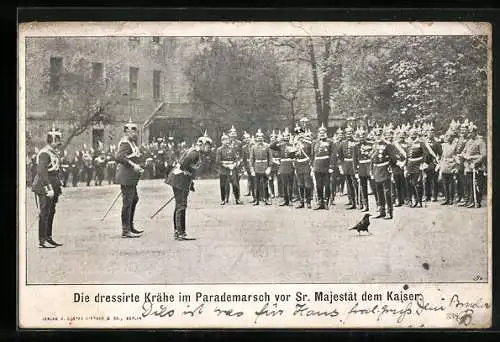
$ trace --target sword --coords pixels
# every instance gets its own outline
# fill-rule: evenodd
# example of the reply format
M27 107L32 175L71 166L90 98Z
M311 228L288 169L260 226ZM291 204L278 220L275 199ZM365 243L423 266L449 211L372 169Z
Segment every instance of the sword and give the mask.
M151 219L152 219L168 205L175 197L175 195L173 195L170 199L157 210L150 218Z
M425 196L426 198L426 192L425 190L426 186L425 182L426 178L424 170L423 169L421 170L422 176L422 180L423 190L422 199L424 203L424 207L426 208L427 206L427 202Z
M118 199L121 195L121 190L116 196L111 204L107 210L104 215L100 220L101 221L103 221L109 213L115 204Z
M474 168L473 171L473 191L474 201L474 205L478 204L477 203L477 191L476 186L477 188L476 170Z

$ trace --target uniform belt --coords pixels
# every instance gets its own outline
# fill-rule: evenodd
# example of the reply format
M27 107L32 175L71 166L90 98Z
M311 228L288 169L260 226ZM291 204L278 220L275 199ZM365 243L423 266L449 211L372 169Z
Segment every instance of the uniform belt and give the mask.
M364 159L366 160L361 160L358 162L362 164L369 163L372 161L370 159Z
M295 161L300 162L306 162L310 159L308 158L300 158L302 159L298 159Z
M69 165L67 164L62 164L61 167L69 167Z
M423 159L422 155L421 157L413 158L408 158L409 161L418 161Z
M265 159L267 160L255 160L255 162L266 162L269 160Z
M316 156L315 159L316 160L327 159L331 157L329 156Z
M281 161L292 161L292 159L290 158L282 158Z
M380 163L374 163L374 166L385 166L389 164L389 163L387 160L386 162Z
M280 159L278 158L272 158L272 162L275 163L279 164L280 163Z
M353 161L353 158L344 158L344 161Z
M236 163L233 161L222 161L222 164L230 165Z

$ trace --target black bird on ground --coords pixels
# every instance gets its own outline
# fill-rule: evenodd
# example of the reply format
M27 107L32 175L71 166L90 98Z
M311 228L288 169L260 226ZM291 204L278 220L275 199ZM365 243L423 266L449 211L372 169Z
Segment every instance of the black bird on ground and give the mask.
M357 230L359 235L360 235L362 230L363 231L370 232L368 231L368 227L370 224L369 217L372 216L368 213L364 215L360 222L359 221L356 225L349 229L350 230Z

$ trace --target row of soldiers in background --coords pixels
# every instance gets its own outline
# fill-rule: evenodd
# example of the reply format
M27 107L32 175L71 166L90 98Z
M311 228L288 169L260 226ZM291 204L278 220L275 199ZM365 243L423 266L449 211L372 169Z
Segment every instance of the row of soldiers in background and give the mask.
M252 196L254 206L261 202L270 206L270 199L276 197L275 180L277 178L278 196L283 198L282 206L289 206L294 199L299 202L298 208L310 207L315 194L318 209L328 209L328 205L334 205L337 191L347 185L348 209L369 210L368 187L372 189L380 217L392 218L394 202L397 207L405 204L414 207L422 207L422 202L436 202L441 193L444 197L443 205L455 204L471 208L481 206L482 197L486 189L486 145L483 137L478 135L477 127L467 120L463 123L452 121L448 130L441 136L437 138L432 124L425 124L417 127L413 125L375 127L369 131L359 128L355 130L349 126L336 132L332 138L327 137L327 131L322 125L315 138L312 132L297 126L292 134L287 130L271 134L269 143L264 142L264 134L259 130L254 137L245 132L242 141L238 140L234 125L227 135L223 135L215 157L219 173L221 205L228 204L231 185L236 204L241 204L239 183L242 172L248 176L248 195Z
M79 182L83 182L89 187L94 180L94 186L101 186L104 180L109 184L115 184L115 180L117 164L115 158L116 146L112 144L105 149L98 149L88 148L84 144L82 149L70 156L65 150L60 157L61 161L61 178L64 187L71 183L73 187L77 187ZM162 138L157 138L154 142L140 146L141 156L141 163L144 167L143 179L160 179L165 177L181 155L188 147L184 141L177 144L173 141L173 138L166 139ZM36 162L37 148L30 157L28 161L28 170L30 175L27 181L31 184L36 173L37 166Z

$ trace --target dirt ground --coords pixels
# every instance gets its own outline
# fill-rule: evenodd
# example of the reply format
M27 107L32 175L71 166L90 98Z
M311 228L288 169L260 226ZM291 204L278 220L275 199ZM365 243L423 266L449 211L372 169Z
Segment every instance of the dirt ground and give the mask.
M218 180L197 180L195 193L190 193L187 218L187 234L197 240L179 242L173 240L173 202L153 220L149 218L172 194L172 190L161 180L141 181L138 191L140 199L137 207L136 226L146 231L140 239L121 239L120 200L103 222L99 221L119 189L118 185L65 188L58 204L54 225L54 239L65 245L54 249L38 249L36 214L33 193L27 191L27 241L27 261L27 280L29 284L137 284L240 283L361 283L394 282L471 282L477 276L487 279L487 209L466 209L429 203L426 208L395 207L394 220L371 220L372 235L360 236L354 231L347 231L364 216L357 210L345 210L346 196L337 197L336 205L327 211L299 210L292 207L279 207L274 199L274 205L254 207L248 204L250 197L244 197L245 206L232 205L220 206ZM241 187L246 189L246 181L241 180ZM373 202L370 213L376 214Z

